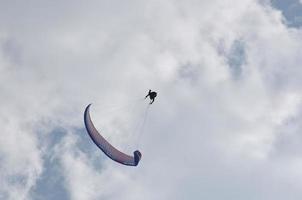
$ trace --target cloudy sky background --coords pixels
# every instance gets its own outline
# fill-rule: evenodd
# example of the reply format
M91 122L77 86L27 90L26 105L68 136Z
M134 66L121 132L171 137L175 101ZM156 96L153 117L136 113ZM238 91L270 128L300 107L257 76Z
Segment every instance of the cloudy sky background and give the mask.
M302 30L302 2L297 0L283 1L228 0L144 1L2 1L0 3L0 124L2 128L0 143L0 199L17 200L37 199L108 200L122 199L127 200L139 199L152 200L156 199L261 200L273 199L277 200L290 199L297 200L302 198L302 151L301 147L302 115L301 103L302 93ZM130 154L138 147L144 155L138 167L126 167L109 160L89 139L83 125L83 112L87 103L94 103L91 109L92 118L98 128L114 145ZM157 90L159 97L149 110L146 123L142 130L136 131L147 102L140 100L149 88ZM138 142L137 134L143 132ZM130 105L121 109L120 105ZM108 109L115 108L115 113Z

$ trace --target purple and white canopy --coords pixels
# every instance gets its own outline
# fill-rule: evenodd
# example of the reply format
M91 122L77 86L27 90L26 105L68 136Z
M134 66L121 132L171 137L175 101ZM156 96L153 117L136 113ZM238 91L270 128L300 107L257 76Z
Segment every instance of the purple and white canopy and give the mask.
M128 155L120 151L111 145L97 130L92 123L89 111L91 104L90 104L86 107L84 115L84 121L86 128L87 131L89 135L93 141L108 157L117 162L125 165L132 166L137 166L140 160L142 155L138 150L134 151L133 156Z

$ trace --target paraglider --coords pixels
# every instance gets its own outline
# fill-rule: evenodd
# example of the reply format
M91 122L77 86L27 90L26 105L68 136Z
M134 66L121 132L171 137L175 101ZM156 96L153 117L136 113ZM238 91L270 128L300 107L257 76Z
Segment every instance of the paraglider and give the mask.
M120 151L111 145L97 130L94 126L91 119L89 109L91 105L90 103L86 108L85 110L84 117L84 121L86 129L89 135L93 141L108 157L117 162L124 165L133 166L137 166L142 156L142 154L137 150L133 152L133 156L128 155Z
M92 140L108 157L117 162L124 165L133 166L137 166L140 161L142 156L141 151L137 150L133 152L133 156L129 155L126 154L120 151L110 144L98 131L94 126L91 119L90 114L90 108L91 104L89 104L86 108L84 114L84 121L86 129L88 134ZM150 90L145 98L149 97L150 98L150 102L149 104L152 104L157 94L156 92ZM145 113L143 119L142 126L140 127L143 127L145 123L148 111L150 105L148 105L144 113ZM144 99L139 98L141 99L139 100L144 100Z
M150 99L150 104L152 104L154 102L155 98L157 95L158 94L154 91L151 91L149 88L149 91L145 98L145 100L148 96Z

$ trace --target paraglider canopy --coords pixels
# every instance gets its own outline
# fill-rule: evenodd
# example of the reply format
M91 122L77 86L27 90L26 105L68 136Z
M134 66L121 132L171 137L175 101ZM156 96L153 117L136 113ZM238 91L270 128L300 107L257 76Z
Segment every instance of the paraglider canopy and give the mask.
M91 105L90 103L86 108L85 110L84 117L84 121L87 132L95 144L110 158L115 161L124 165L133 166L137 166L142 156L142 154L137 150L133 152L133 156L128 155L118 150L109 143L97 130L94 126L91 119L89 110Z

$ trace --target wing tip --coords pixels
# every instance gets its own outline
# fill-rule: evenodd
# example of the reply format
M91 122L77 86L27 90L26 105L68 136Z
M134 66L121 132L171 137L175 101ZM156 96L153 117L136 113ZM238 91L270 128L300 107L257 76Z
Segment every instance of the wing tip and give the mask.
M142 155L140 151L139 150L135 150L137 151L134 151L133 155L134 153L134 166L137 166L139 162L141 159Z
M87 105L85 109L85 114L87 112L92 104L93 103L91 103Z

